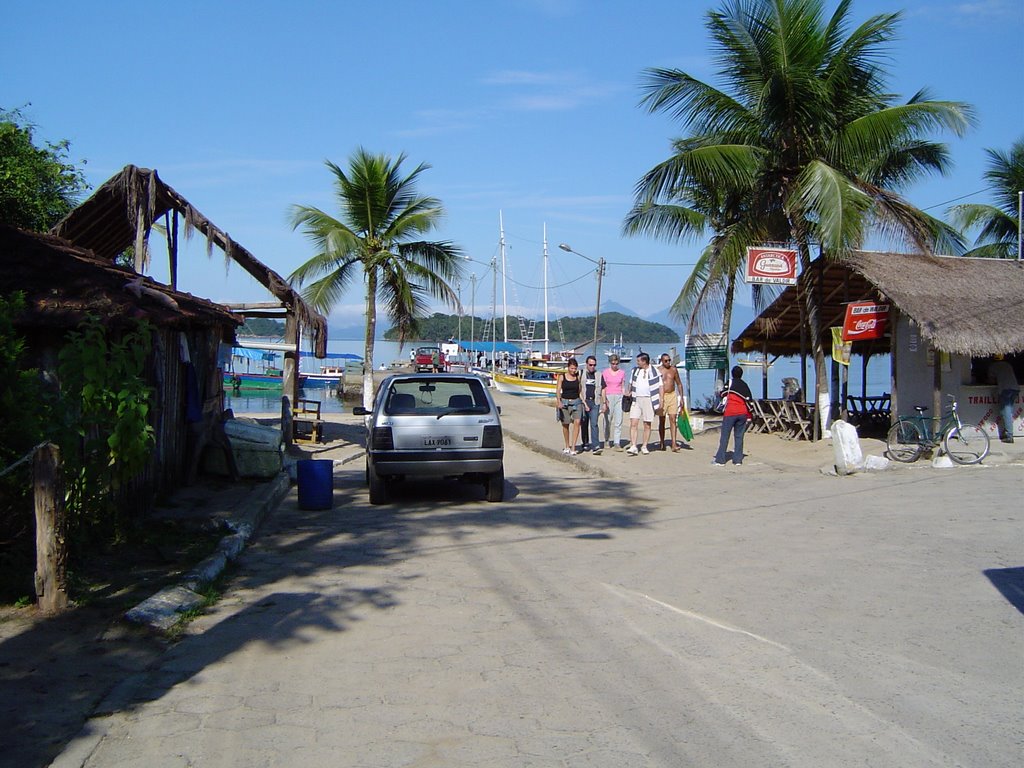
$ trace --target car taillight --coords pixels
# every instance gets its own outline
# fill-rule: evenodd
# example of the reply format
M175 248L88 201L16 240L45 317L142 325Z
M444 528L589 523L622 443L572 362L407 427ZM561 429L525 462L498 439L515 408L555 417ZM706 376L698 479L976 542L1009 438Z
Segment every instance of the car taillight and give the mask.
M502 430L500 425L484 425L482 445L483 448L502 448Z
M394 444L393 435L391 427L374 427L372 433L371 444L371 448L375 450L390 450L394 449Z

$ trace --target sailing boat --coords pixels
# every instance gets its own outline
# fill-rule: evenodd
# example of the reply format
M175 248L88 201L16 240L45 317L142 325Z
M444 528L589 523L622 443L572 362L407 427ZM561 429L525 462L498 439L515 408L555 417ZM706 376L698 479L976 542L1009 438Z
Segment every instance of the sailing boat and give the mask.
M633 349L626 349L623 345L622 335L620 335L618 342L614 342L614 337L612 346L606 351L606 356L610 357L614 355L618 356L620 363L628 363L632 361Z
M547 268L548 250L545 224L543 239L544 279L544 352L540 357L527 352L527 362L518 366L514 372L505 372L495 371L493 378L494 385L499 391L510 394L540 396L552 396L556 395L557 376L565 370L568 357L561 355L549 355L548 350L548 337ZM502 246L505 241L502 233Z

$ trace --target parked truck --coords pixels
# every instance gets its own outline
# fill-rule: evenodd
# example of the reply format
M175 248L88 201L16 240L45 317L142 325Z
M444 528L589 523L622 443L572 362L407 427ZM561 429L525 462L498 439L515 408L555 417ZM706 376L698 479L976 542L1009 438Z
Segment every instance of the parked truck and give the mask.
M417 348L415 354L414 365L416 372L433 372L446 370L446 358L439 346L423 346Z

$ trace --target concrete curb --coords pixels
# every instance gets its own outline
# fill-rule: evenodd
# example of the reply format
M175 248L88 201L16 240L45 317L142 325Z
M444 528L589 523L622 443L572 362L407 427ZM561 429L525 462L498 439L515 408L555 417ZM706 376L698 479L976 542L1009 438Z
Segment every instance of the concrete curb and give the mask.
M603 478L611 478L615 476L601 468L592 466L584 462L578 460L559 451L543 445L534 439L524 436L509 429L503 424L503 434L532 451L551 459L569 463L579 470Z
M214 553L202 561L184 576L181 583L164 589L127 611L124 617L131 622L144 625L161 632L166 632L180 620L181 614L200 606L204 599L197 591L204 585L214 580L244 548L265 517L281 500L291 487L288 475L282 471L265 486L252 490L241 504L242 513L239 517L228 520L226 525L234 532L221 539Z

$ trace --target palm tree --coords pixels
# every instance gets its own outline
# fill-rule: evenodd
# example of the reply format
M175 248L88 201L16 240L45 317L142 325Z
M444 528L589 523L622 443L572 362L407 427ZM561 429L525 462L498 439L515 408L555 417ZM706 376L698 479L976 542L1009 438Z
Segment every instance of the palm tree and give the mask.
M985 150L989 157L988 168L983 177L993 185L996 198L995 205L975 204L962 204L951 209L952 218L963 230L980 229L974 248L963 255L971 256L1003 258L1013 258L1018 255L1020 226L1019 211L1019 195L1024 188L1024 137L1013 144L1009 154L992 149Z
M383 302L386 314L398 329L400 345L417 329L417 320L428 315L428 296L456 308L459 302L452 284L461 276L461 251L449 241L434 242L415 239L436 228L444 212L439 199L418 195L415 182L428 165L422 164L403 176L404 153L394 160L382 154L374 155L360 148L350 157L348 171L329 161L325 163L335 177L335 190L342 218L336 218L312 206L295 205L290 209L293 229L301 229L314 244L318 253L294 271L289 279L301 285L311 280L302 292L305 299L325 314L335 306L358 275L365 281L366 323L363 380L363 403L372 408L373 392L372 367L378 300Z
M916 209L895 192L928 172L945 172L949 159L945 146L921 138L933 130L948 129L960 136L974 120L968 104L932 100L922 91L901 105L885 90L884 71L878 64L884 45L894 38L900 13L875 15L847 34L851 0L840 0L832 16L826 19L822 0L726 0L720 10L708 12L707 22L728 91L712 87L678 70L648 69L643 102L650 111L667 111L695 136L695 148L673 165L681 175L665 179L657 193L670 193L686 187L687 175L699 168L702 178L716 178L726 187L741 188L746 179L754 179L749 229L795 245L805 272L810 264L814 244L824 258L835 258L861 245L872 224L884 236L901 238L930 253L936 247L959 249L959 237L950 227ZM819 329L816 291L804 293L819 396L827 396L824 345Z
M755 220L748 208L754 192L754 177L728 180L741 186L730 188L719 180L705 176L699 163L682 174L675 165L691 160L699 148L699 142L693 139L676 139L674 156L652 169L636 185L636 200L623 225L624 235L645 235L673 243L711 233L711 242L703 251L670 310L670 315L679 320L687 320L687 334L706 326L715 318L721 323L721 333L728 337L738 275L743 268L746 244L765 239L748 228ZM761 307L772 291L761 291L762 286L754 286L754 307ZM674 190L670 185L677 180L682 180L683 187ZM717 375L720 381L724 371L718 368Z

